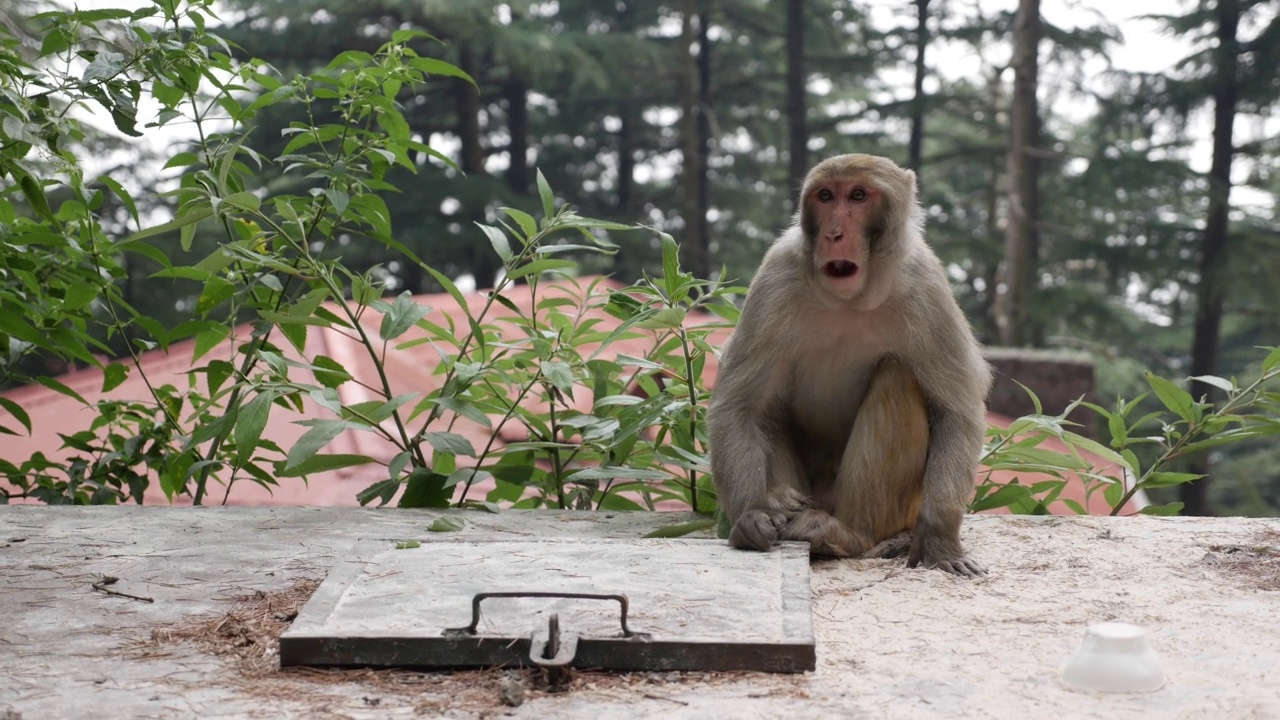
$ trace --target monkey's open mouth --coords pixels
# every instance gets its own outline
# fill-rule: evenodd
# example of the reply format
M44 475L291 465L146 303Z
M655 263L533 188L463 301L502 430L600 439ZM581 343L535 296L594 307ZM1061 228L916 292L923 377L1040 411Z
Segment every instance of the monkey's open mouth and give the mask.
M841 279L851 277L856 274L858 267L856 263L846 260L835 260L825 264L823 269L825 274L829 277Z

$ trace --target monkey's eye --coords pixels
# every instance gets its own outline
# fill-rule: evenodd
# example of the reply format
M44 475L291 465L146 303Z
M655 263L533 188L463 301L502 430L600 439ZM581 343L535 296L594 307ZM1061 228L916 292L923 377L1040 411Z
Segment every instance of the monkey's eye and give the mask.
M850 194L850 200L854 202L862 202L866 200L868 196L868 193L865 188L859 187L855 187Z
M823 188L818 191L816 196L819 202L825 203L830 202L834 199L834 193L829 189Z

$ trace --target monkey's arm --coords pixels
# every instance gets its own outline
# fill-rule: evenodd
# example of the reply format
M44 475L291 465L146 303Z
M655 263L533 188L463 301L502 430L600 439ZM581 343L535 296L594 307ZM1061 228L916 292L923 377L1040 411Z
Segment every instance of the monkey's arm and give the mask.
M933 309L908 321L920 323L927 332L915 335L919 345L909 348L910 363L927 399L929 410L929 448L923 483L923 497L907 564L933 566L961 575L973 575L985 573L983 566L965 555L958 533L975 481L976 468L985 435L985 399L990 383L990 370L980 352L967 321L955 303L940 263L928 263L922 273L926 281L920 285L930 297L917 307Z
M768 256L757 277L765 280L753 284L735 333L722 355L708 417L712 469L721 509L734 526L750 511L782 504L770 511L770 525L785 523L783 515L798 512L803 496L771 498L778 479L771 477L785 444L779 424L767 422L767 418L778 411L777 404L788 369L787 364L779 359L776 349L783 343L779 330L786 327L785 319L777 315L787 307L783 285L773 281L783 273L767 271L772 264ZM759 534L743 526L749 537L738 537L735 546L767 549L772 541L762 527ZM795 481L783 478L783 485L792 485Z

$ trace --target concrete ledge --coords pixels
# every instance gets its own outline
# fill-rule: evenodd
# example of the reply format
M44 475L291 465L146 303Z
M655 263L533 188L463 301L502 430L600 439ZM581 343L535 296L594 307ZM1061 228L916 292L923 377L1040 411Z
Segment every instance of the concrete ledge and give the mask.
M796 677L739 673L581 674L568 694L527 693L518 708L501 704L499 671L427 676L329 675L269 671L248 683L237 665L190 644L169 645L164 653L139 652L157 632L227 613L230 597L288 588L321 576L359 540L433 539L427 528L439 512L338 508L179 508L11 506L0 509L0 716L44 717L394 717L435 716L786 718L859 717L1280 717L1280 520L1242 519L970 516L964 542L992 573L972 582L890 561L827 561L812 565L818 669ZM1147 627L1169 678L1164 688L1150 694L1094 695L1065 690L1057 681L1058 667L1073 651L1089 622L1129 621ZM657 527L690 519L686 514L533 512L458 512L466 527L446 537L636 537ZM120 578L110 589L153 599L152 603L104 594L91 586L103 576Z

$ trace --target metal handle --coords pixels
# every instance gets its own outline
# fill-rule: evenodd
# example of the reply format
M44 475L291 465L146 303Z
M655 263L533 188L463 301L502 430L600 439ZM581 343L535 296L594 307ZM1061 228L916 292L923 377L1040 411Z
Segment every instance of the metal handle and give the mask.
M642 639L647 637L646 633L633 632L628 626L627 621L629 604L627 596L620 594L605 594L550 592L529 591L525 592L517 591L513 592L487 592L475 594L472 601L472 620L468 627L446 629L443 634L447 636L459 636L476 635L481 616L480 603L487 598L546 598L604 600L617 600L620 604L620 625L624 637Z

